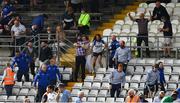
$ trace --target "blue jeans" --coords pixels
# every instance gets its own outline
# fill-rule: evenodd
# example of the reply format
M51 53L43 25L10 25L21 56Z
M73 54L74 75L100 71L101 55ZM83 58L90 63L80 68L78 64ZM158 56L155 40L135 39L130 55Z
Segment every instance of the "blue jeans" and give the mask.
M13 85L5 85L5 87L4 87L6 91L7 96L11 96L12 94Z

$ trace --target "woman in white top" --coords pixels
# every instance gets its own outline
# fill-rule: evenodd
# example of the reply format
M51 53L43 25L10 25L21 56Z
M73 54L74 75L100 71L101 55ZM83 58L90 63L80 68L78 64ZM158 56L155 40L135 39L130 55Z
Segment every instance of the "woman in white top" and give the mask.
M101 68L102 67L103 67L102 61L102 57L103 51L106 46L105 42L103 41L100 35L101 34L96 34L93 41L92 45L93 57L93 67L94 71L93 72L95 71L96 62L98 57L99 57L98 62Z

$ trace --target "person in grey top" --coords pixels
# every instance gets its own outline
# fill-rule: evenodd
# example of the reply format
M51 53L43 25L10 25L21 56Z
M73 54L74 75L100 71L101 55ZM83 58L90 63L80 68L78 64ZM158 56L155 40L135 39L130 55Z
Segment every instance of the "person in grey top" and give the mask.
M137 46L141 46L143 40L145 42L145 46L149 47L148 46L148 23L151 19L152 18L148 19L145 19L144 17L144 13L142 13L140 14L140 18L139 19L135 19L129 14L131 13L128 14L131 20L135 22L137 22L138 26L138 30L139 34L138 32L137 42ZM146 48L146 56L149 57L150 57L150 55L149 48ZM141 55L141 48L138 47L138 57L142 56ZM150 14L151 16L151 13Z
M154 98L153 103L160 103L163 98L165 95L164 91L160 91L158 96Z
M127 63L130 61L131 57L131 52L129 48L125 47L125 43L122 39L120 42L120 47L116 49L115 56L114 54L113 60L114 62L116 58L117 60L118 65L119 63L123 64L123 71L125 72L127 67Z
M146 75L147 75L146 82L146 87L144 91L144 95L146 95L147 96L149 91L153 92L157 92L159 83L160 83L160 79L159 72L158 70L159 66L160 65L156 64L154 65L152 70L148 71Z
M122 64L118 64L118 69L114 69L114 70L110 75L109 79L110 79L111 90L110 91L111 97L114 97L116 91L116 97L119 97L121 87L121 85L123 89L124 88L125 80L125 73L123 71L123 65Z

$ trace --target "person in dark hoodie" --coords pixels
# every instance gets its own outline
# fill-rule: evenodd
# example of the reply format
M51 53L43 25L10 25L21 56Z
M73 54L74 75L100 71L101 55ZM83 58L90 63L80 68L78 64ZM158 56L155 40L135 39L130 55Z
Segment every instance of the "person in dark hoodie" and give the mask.
M25 80L25 81L29 81L29 65L32 60L31 59L26 53L27 52L24 52L20 53L20 51L16 51L16 54L11 65L11 68L14 68L16 65L18 67L17 76L17 80L18 82L22 81L22 77L24 74Z
M46 64L42 64L39 71L36 75L34 81L34 87L37 88L37 85L36 85L38 81L38 90L37 95L36 102L40 102L42 98L43 95L46 91L47 86L50 84L50 77L47 71L47 67Z
M57 81L57 75L60 82L61 81L61 77L57 64L56 66L56 62L55 59L51 59L50 61L50 65L48 65L47 69L49 74L51 78L50 79L50 85L56 85Z
M164 91L165 93L165 88L163 87L167 84L166 83L164 75L164 67L162 62L157 63L159 64L159 70L158 68L160 80L161 91Z

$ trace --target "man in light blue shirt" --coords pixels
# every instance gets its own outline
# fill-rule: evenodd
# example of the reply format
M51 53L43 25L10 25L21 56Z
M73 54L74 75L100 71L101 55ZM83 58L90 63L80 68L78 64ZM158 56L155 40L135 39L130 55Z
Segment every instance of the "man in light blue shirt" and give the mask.
M71 95L69 91L65 89L65 85L62 83L60 83L58 87L59 90L56 98L57 102L67 103L73 101L71 99Z
M82 103L82 99L84 96L84 92L83 91L79 91L78 93L78 97L76 99L75 103Z
M131 52L129 48L125 47L125 41L121 40L120 43L120 47L116 49L115 56L114 54L113 60L117 59L117 61L118 63L116 64L123 64L123 71L126 73L127 64L131 58Z

